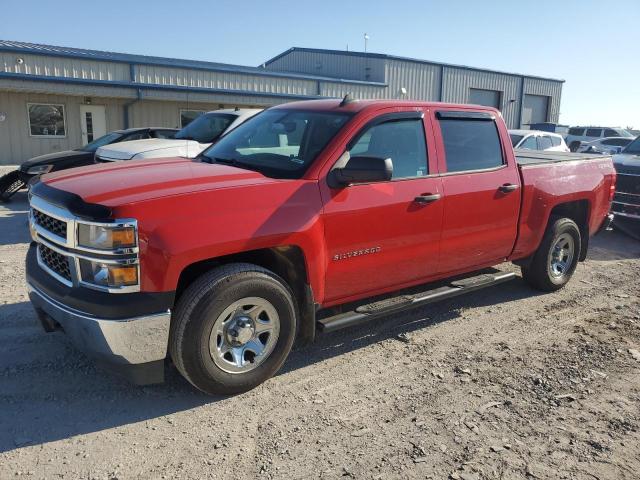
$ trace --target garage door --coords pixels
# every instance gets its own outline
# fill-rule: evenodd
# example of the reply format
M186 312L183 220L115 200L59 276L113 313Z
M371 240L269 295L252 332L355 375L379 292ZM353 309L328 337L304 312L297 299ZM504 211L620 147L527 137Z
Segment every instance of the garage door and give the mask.
M534 123L548 122L548 111L549 97L545 96L533 95L525 94L524 101L522 119L523 125L529 125Z
M501 92L499 91L480 89L470 88L469 99L469 103L472 104L488 106L500 109L501 107Z

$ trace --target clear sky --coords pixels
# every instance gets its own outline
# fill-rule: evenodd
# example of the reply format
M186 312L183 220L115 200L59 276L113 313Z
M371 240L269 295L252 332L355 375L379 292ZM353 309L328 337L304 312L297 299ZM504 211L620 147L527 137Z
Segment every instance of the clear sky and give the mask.
M339 49L363 50L365 31L370 36L369 51L562 79L566 80L562 93L561 122L571 124L596 124L640 127L640 0L555 0L522 1L494 0L407 0L384 1L366 0L176 0L93 2L89 0L0 0L0 39L161 56L213 61L256 66L292 46Z

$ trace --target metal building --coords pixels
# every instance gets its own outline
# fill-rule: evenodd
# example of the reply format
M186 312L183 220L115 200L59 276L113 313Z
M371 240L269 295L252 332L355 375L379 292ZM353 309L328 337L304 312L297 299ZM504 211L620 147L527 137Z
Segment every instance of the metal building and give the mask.
M294 100L323 97L341 97L348 92L358 98L402 98L488 104L501 108L510 128L537 121L557 121L562 81L429 62L377 54L293 48L258 67L254 67L107 52L0 40L0 164L20 163L34 156L78 147L108 131L135 126L181 127L201 112L236 106L268 106Z

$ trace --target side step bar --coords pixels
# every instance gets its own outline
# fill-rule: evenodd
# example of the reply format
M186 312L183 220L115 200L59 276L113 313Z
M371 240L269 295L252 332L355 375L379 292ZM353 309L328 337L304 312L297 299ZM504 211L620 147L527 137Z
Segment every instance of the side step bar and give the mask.
M498 273L496 274L484 274L459 280L452 281L449 285L414 294L397 296L358 307L354 310L338 314L334 316L318 320L319 330L324 333L328 333L363 323L382 316L408 310L431 303L451 298L511 280L517 276L513 273Z

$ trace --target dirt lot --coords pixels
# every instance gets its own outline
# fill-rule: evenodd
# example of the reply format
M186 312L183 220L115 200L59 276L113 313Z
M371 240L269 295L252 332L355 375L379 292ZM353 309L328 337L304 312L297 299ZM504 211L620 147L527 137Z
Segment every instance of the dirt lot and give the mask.
M520 280L369 325L321 337L315 345L295 351L280 374L252 392L232 398L210 398L196 392L173 371L165 385L138 388L105 374L69 345L63 333L45 334L36 324L24 288L23 261L27 245L25 194L19 194L9 208L0 208L0 478L92 479L169 478L428 478L479 479L554 478L605 479L640 479L640 243L616 232L605 233L593 242L588 261L581 265L569 286L556 294L538 295Z

